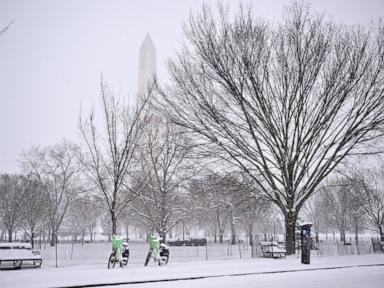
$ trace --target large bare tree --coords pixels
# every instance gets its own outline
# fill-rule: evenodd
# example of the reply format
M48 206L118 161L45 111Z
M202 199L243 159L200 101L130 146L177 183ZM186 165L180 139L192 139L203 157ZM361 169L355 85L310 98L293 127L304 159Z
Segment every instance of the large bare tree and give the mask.
M294 2L285 12L281 24L271 25L254 17L251 9L241 7L236 16L230 16L229 10L219 6L218 12L204 6L202 12L191 16L185 27L185 47L170 64L172 85L162 93L164 102L163 112L177 124L187 128L199 136L209 145L214 145L218 157L224 158L252 177L261 189L281 210L285 217L286 245L288 254L294 253L295 226L299 210L324 178L349 155L363 151L373 138L380 136L384 123L384 28L382 22L374 26L345 27L336 25L322 15L312 14L307 6Z
M86 119L80 118L79 126L86 152L83 161L84 167L87 174L97 189L110 214L112 234L116 234L117 230L117 220L119 215L127 205L137 197L136 185L139 186L141 180L132 180L138 175L135 156L143 131L143 126L145 122L144 108L151 93L151 88L150 86L147 93L141 97L137 105L132 107L126 106L117 98L101 79L101 101L104 125L104 129L101 133L97 128L94 112L91 112Z

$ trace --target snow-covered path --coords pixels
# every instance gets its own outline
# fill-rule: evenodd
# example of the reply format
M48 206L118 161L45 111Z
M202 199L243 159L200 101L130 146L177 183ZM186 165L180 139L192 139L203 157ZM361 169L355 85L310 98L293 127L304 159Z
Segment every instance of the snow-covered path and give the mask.
M16 287L62 287L101 284L113 285L115 283L130 283L132 284L112 287L216 287L220 284L220 288L237 286L260 287L297 287L300 283L309 287L383 287L384 279L384 255L349 256L329 257L312 257L310 265L304 265L300 263L300 259L292 255L286 259L256 259L184 262L172 263L165 267L156 266L152 263L148 268L134 263L123 269L106 270L106 265L83 265L60 268L43 267L39 269L27 269L7 271L0 271L0 278L1 288ZM169 281L139 284L133 284L132 282L150 281L170 279L195 278L203 277L202 279ZM276 273L262 274L269 272L280 272Z

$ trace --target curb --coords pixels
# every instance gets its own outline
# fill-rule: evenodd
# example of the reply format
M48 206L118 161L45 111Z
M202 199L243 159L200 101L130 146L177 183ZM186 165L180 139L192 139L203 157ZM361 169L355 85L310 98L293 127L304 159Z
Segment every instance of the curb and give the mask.
M149 283L172 282L178 281L195 280L212 278L229 277L233 277L254 275L273 274L285 273L304 272L314 271L329 270L343 269L354 268L371 267L380 266L384 266L384 263L377 264L366 264L358 265L338 266L319 268L300 269L288 270L269 271L261 272L238 273L232 274L211 275L201 276L197 276L177 278L163 279L147 280L143 280L122 282L106 283L88 284L65 286L59 286L54 288L77 288L86 287L84 288L93 287L114 286L123 285L144 284Z

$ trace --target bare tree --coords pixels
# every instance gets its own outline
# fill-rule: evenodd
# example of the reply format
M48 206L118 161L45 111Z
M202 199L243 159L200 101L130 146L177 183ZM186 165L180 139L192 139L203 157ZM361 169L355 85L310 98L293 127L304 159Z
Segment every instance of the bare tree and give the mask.
M252 177L262 190L281 210L285 217L286 245L288 254L294 253L295 226L299 210L321 182L343 159L352 154L362 152L372 139L381 135L384 122L384 68L384 27L382 22L375 27L349 27L339 26L327 20L324 16L311 14L307 6L293 2L284 15L282 23L274 26L256 19L251 10L241 7L239 13L231 20L228 9L219 6L218 14L205 6L200 14L192 15L185 26L185 48L170 64L172 86L161 93L164 101L163 111L172 121L196 134L209 145L214 145L218 157L225 159Z
M97 222L99 218L100 209L95 200L90 195L85 195L71 203L67 217L66 222L70 229L76 233L79 233L81 237L81 244L84 244L85 237L88 232L90 237L90 241L93 241L93 235L96 228Z
M269 241L273 238L273 241L278 240L277 238L277 234L282 233L282 225L281 220L282 216L280 210L275 206L271 205L270 209L267 210L256 224L255 229L258 233L259 234L263 234L263 237L264 241Z
M126 107L115 97L102 80L100 84L101 92L102 108L105 131L100 134L96 126L94 111L90 113L86 120L80 118L79 126L86 152L84 159L82 160L86 173L96 187L103 202L106 206L110 214L112 234L116 234L117 226L117 220L119 215L127 205L137 197L137 192L134 186L140 184L140 181L137 182L133 181L136 168L135 153L140 143L140 139L142 135L145 119L143 111L151 91L143 98L139 104L134 107Z
M21 225L24 231L29 238L31 242L32 247L35 248L35 239L37 232L42 230L44 223L47 219L47 209L49 201L49 195L46 193L47 189L40 181L31 175L27 175L22 178L22 190L23 188L21 203L22 218Z
M327 200L325 194L320 191L311 196L308 200L304 205L302 211L301 211L305 220L313 223L313 228L315 235L315 242L318 243L319 241L319 234L322 229L326 229L329 227L326 227L329 222L329 207L327 207Z
M23 191L21 181L21 176L17 175L10 175L4 174L0 176L0 218L3 224L6 228L8 233L8 242L13 242L13 234L18 226L19 227L22 217L22 201Z
M223 243L224 234L226 229L229 218L228 208L230 204L226 199L225 195L228 195L225 192L226 187L219 182L224 178L213 174L201 179L196 179L192 181L190 189L191 196L194 209L194 213L200 221L200 222L205 223L212 227L215 244L217 241L217 235L219 239L219 243Z
M21 162L26 173L34 177L41 183L41 187L45 187L48 198L48 203L47 207L51 234L51 244L53 247L57 239L57 234L60 227L67 212L69 205L82 191L78 186L79 176L82 167L78 161L79 148L75 145L65 140L57 145L45 147L47 148L33 147L28 150L23 152L21 156Z
M363 203L362 207L365 213L365 217L368 221L375 229L379 234L382 242L384 239L384 177L384 168L380 167L379 169L361 171L355 174L355 177L353 177L353 185L354 189L363 199Z
M256 194L253 198L252 196L248 201L243 202L239 209L240 218L244 224L246 232L248 236L249 241L249 245L253 245L254 234L255 232L256 224L262 222L264 218L268 217L268 212L271 207L271 202L267 199L261 196Z
M196 169L191 159L191 155L193 144L192 140L188 138L181 128L160 117L153 111L144 128L144 135L142 145L142 170L148 170L149 180L140 188L141 194L138 199L141 203L141 209L135 209L136 213L144 218L158 233L165 240L167 233L180 221L185 220L188 212L185 202L187 195L185 187L187 182L196 174Z
M362 204L359 199L353 191L350 179L344 178L336 178L328 182L323 188L325 194L324 201L325 199L324 205L327 209L328 213L330 217L330 222L339 230L340 236L340 241L346 242L346 233L354 228L356 229L356 239L358 239L357 235L359 230L355 228L359 224L358 220L355 218L361 218L358 216L363 216L357 214L361 210Z
M224 235L228 225L231 231L231 243L236 244L236 238L235 219L240 218L240 214L244 213L243 209L246 203L254 200L258 196L254 189L249 189L239 178L235 173L231 174L224 174L210 173L204 178L192 180L190 191L194 208L194 213L205 219L203 222L207 222L213 226L214 237L216 243L217 235L218 233L219 243L223 243Z
M121 224L121 225L125 232L125 236L128 240L130 236L129 233L129 229L132 225L134 221L133 217L134 213L133 209L132 209L131 205L127 205L122 211L119 215L119 221Z

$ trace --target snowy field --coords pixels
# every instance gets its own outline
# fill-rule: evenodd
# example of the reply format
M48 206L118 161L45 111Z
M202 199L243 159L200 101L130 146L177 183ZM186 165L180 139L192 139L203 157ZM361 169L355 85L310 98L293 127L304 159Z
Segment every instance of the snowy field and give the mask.
M223 288L230 287L300 287L297 285L306 285L306 287L383 287L384 279L384 254L373 254L360 256L312 257L310 265L301 264L300 259L295 256L290 256L285 259L268 259L262 258L180 262L172 261L165 267L160 267L151 262L147 268L141 264L131 263L125 268L107 269L105 264L77 265L56 268L42 265L42 269L0 270L0 288L17 287L31 288L36 287L119 287L217 287Z

